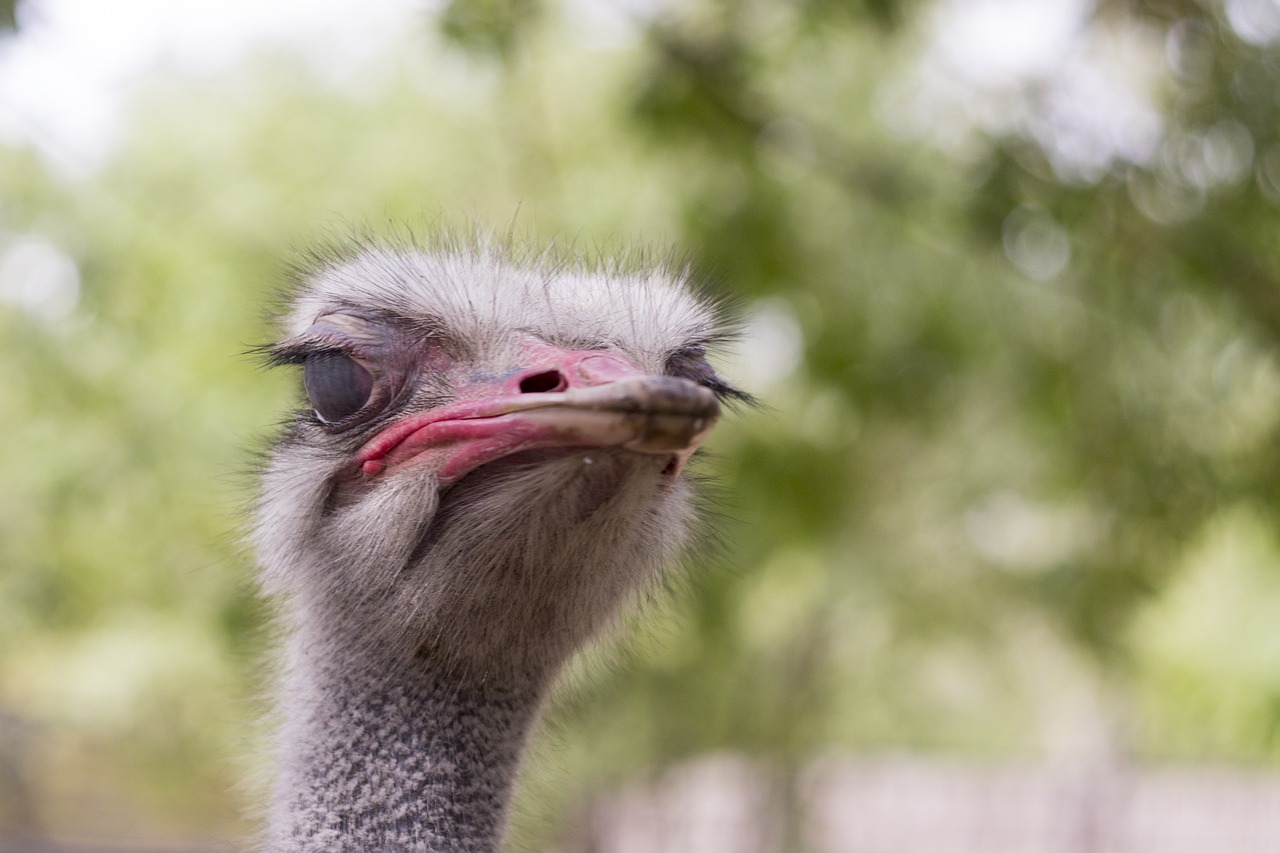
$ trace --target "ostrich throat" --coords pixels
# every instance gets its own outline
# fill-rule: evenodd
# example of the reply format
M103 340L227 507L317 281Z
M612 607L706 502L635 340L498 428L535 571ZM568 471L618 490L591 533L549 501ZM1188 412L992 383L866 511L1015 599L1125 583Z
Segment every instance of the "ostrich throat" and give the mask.
M288 704L303 711L282 730L280 779L289 801L276 805L289 815L288 824L277 826L269 850L378 851L486 853L499 849L521 756L550 678L544 676L506 685L439 672L425 657L370 654L365 660L313 661L294 668L287 680ZM309 644L301 633L293 643L296 656L327 644Z

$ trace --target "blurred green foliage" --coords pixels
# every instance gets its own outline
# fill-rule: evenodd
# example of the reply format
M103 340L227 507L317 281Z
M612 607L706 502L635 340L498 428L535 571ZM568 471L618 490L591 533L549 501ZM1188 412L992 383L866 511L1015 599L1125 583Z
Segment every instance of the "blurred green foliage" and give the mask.
M590 245L640 241L677 244L743 302L746 342L721 365L768 406L728 419L711 442L719 546L691 559L677 593L573 672L547 724L554 747L531 761L516 839L537 846L554 837L579 800L600 786L711 750L744 750L790 766L829 750L922 749L981 755L1054 755L1096 747L1151 759L1275 761L1280 755L1280 549L1275 526L1280 475L1280 250L1274 236L1280 198L1280 45L1242 40L1216 2L1102 2L1086 26L1099 33L1136 32L1164 52L1156 93L1164 124L1151 158L1072 173L1024 126L976 130L957 148L894 132L876 116L917 59L932 5L885 0L770 4L731 0L674 5L605 50L566 4L453 0L385 62L376 83L338 90L290 59L264 58L221 80L173 79L152 86L118 155L93 177L62 178L28 149L0 148L0 409L0 733L0 831L145 834L242 833L237 780L250 773L265 622L237 536L255 457L296 392L289 376L263 373L244 352L272 335L264 319L290 248L348 226L427 228L440 214ZM22 291L15 269L47 289Z

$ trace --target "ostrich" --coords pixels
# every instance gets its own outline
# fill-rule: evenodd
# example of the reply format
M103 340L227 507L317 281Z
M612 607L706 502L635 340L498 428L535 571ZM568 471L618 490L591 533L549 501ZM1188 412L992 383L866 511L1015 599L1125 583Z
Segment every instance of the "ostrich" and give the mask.
M271 363L300 365L308 404L293 415L265 465L253 534L265 592L281 601L284 641L276 703L279 720L276 779L268 805L264 847L271 853L290 851L494 851L500 847L519 759L544 699L566 661L629 601L644 593L688 538L693 506L684 467L718 418L720 401L746 398L707 365L705 349L726 334L719 308L669 268L637 272L616 264L556 263L481 239L446 238L426 248L367 241L315 259L283 316L283 338L266 349Z

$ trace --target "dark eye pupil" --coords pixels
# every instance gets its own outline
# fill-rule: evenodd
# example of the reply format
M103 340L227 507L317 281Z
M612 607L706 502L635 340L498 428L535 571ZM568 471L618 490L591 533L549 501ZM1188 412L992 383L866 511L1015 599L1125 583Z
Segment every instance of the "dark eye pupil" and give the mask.
M373 379L369 372L348 356L342 353L332 352L316 354L307 358L304 368L304 382L309 399L319 417L326 422L340 421L358 412L369 401L373 388Z

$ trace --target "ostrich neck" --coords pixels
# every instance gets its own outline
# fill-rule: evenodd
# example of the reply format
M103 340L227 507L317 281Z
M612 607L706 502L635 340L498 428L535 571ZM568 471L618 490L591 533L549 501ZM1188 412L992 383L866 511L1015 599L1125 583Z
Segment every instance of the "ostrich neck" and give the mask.
M288 722L281 733L281 759L266 847L268 853L348 853L493 853L500 845L519 760L539 707L543 684L499 685L444 677L423 660L396 660L371 653L339 660L330 655L333 644L306 640L305 633L294 638L292 660L282 699Z

